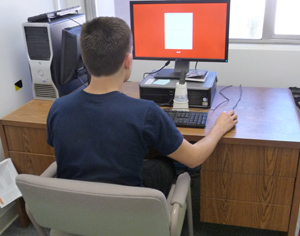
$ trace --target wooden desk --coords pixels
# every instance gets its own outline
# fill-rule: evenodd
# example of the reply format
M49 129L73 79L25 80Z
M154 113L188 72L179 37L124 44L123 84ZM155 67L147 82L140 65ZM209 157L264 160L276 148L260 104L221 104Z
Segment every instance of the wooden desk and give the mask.
M203 164L201 173L200 220L206 222L275 230L286 232L288 236L295 235L296 223L298 214L300 198L300 175L299 170L300 130L299 113L288 89L266 88L243 88L242 98L235 110L239 117L239 122L235 128L223 137L210 158ZM33 100L0 120L0 131L5 157L11 157L19 173L41 174L55 158L53 149L46 142L46 118L52 101ZM188 141L197 141L205 136L210 130L219 114L224 110L230 110L238 100L240 93L238 87L231 87L222 92L231 100L214 111L209 111L208 121L206 129L178 128ZM124 84L124 92L128 95L139 98L138 83L129 82ZM214 99L213 108L224 100L218 93Z

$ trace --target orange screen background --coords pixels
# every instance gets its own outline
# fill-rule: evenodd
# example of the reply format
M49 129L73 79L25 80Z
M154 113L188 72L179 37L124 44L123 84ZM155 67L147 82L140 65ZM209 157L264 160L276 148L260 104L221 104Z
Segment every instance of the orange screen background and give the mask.
M182 3L178 4L174 3L174 4L134 4L132 13L134 28L133 32L134 36L134 49L135 57L146 57L150 58L154 57L163 58L189 58L218 59L225 60L226 36L227 3ZM176 53L177 49L164 49L164 13L186 13L184 12L193 13L193 50L184 50L180 49L181 53L180 54Z

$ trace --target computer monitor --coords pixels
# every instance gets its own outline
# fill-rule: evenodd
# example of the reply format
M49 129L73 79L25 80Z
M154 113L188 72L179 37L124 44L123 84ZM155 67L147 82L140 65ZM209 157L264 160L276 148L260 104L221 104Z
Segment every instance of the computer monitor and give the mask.
M194 1L130 1L131 27L133 34L133 59L158 60L175 60L175 68L169 73L170 70L162 70L156 73L156 77L179 78L182 70L189 71L189 61L217 62L228 62L229 21L230 11L230 0L198 0Z
M81 25L77 25L77 26L65 28L62 32L61 55L61 74L59 84L64 91L61 93L67 94L77 88L89 82L89 76L86 68L82 59L80 45L80 41Z

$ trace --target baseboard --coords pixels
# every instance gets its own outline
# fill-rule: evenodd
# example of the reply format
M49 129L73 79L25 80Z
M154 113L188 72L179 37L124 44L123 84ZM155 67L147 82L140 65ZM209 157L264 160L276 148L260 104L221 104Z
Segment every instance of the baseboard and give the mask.
M18 216L15 202L12 203L3 208L0 208L0 235L15 221Z

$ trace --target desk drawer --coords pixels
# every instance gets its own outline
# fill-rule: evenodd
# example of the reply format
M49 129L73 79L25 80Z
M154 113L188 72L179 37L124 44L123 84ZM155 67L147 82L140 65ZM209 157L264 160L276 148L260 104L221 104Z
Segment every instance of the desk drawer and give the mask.
M201 197L214 198L233 200L261 203L282 205L291 206L292 201L295 178L275 177L271 176L253 175L238 174L219 172L213 172L201 171Z
M5 126L4 129L6 134L8 146L8 150L10 151L14 151L32 153L54 155L54 148L47 144L46 137L46 129L27 128L14 126Z
M200 209L200 221L205 222L230 225L255 228L272 230L288 232L288 227L290 212L290 207L286 206L271 205L254 203L235 201L218 199L206 198L201 198Z
M263 175L283 177L288 177L295 178L297 169L299 150L295 149L274 147L236 145L229 145L219 144L215 150L209 158L204 162L202 166L202 170L211 171L219 171L233 173L246 174Z
M30 153L26 153L10 151L9 154L15 166L18 173L21 174L30 174L39 175L43 173L49 166L49 165L55 161L55 156L49 155L34 154Z

